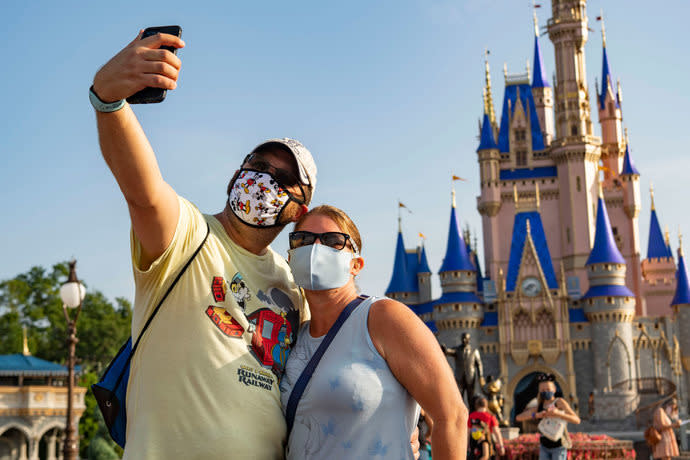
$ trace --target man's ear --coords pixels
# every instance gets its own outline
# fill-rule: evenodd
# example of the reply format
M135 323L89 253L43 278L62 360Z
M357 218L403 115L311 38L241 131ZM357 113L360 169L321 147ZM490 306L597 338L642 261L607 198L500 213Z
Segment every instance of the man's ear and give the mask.
M356 276L360 273L364 266L364 261L362 257L358 256L352 259L353 263L350 272L351 275Z
M291 220L292 222L296 222L304 215L309 211L308 207L304 204L300 204L298 210L295 214Z

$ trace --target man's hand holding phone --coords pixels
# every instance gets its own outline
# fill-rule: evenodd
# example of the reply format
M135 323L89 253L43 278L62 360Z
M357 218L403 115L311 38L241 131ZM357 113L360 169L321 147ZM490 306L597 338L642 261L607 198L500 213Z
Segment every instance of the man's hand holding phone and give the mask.
M163 33L159 33L142 38L145 31L141 30L137 37L102 67L94 76L93 89L97 96L104 102L112 102L129 98L145 88L160 88L164 90L172 90L176 88L181 64L180 59L172 52L160 47L170 47L175 50L186 46L179 36Z

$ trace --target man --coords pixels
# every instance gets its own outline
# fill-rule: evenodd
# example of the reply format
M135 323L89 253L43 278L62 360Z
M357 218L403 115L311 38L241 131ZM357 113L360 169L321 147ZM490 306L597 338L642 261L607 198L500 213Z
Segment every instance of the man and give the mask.
M501 456L505 455L504 443L498 422L496 418L488 409L488 399L480 395L475 397L473 409L468 418L468 428L470 427L473 419L479 420L486 425L491 435L489 440L493 445L497 447L496 449Z
M299 325L299 311L304 305L285 260L268 247L285 226L305 213L316 183L316 167L308 150L297 141L279 138L260 145L247 156L230 181L226 206L215 216L201 214L195 206L181 197L163 179L153 151L135 115L123 100L147 86L174 90L181 63L178 57L160 46L184 47L183 41L171 35L161 34L140 40L141 34L96 73L90 95L96 114L102 154L117 181L127 203L132 225L131 248L136 289L132 333L135 340L161 297L200 244L202 249L168 296L142 339L132 362L126 406L128 419L125 459L143 458L150 459L282 458L286 429L281 409L278 383ZM202 246L208 228L210 233Z

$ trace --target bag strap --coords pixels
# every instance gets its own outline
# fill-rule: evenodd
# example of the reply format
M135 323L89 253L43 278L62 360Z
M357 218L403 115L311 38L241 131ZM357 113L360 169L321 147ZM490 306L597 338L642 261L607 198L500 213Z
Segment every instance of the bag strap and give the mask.
M117 387L122 379L126 369L127 369L143 335L158 312L163 303L179 280L200 251L209 236L210 230L209 225L207 221L207 231L204 238L198 247L180 271L156 306L144 325L136 341L132 347L131 351L122 372L118 378L115 387Z
M298 403L321 359L335 337L340 328L358 305L370 296L360 295L346 306L330 329L310 360L302 372L291 392L286 409L286 418L289 436L293 426Z

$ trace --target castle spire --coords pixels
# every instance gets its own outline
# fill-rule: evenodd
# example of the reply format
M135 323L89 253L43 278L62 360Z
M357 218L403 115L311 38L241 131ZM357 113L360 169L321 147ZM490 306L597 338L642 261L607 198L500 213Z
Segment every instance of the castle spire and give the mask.
M690 304L690 283L688 279L682 246L682 236L679 232L678 264L676 275L676 284L677 282L675 293L670 306L681 305L686 305Z
M406 263L406 253L401 230L398 233L395 256L394 262L393 273L388 287L385 291L387 295L392 293L415 292L414 286L410 286Z
M539 43L539 37L537 17L535 10L534 15L534 25L535 29L534 48L533 68L534 68L532 79L532 88L540 88L549 87L548 79L544 72L543 63Z
M495 140L491 121L490 120L490 115L485 112L483 118L481 129L480 139L480 143L476 151L491 149L498 149L498 145Z
M647 259L660 258L668 258L673 256L665 241L657 215L654 204L654 193L653 188L650 184L651 206L651 213L648 246Z
M635 175L639 176L640 174L635 165L632 159L630 152L629 143L626 138L626 149L625 151L623 167L620 174L623 175Z
M496 119L493 102L491 84L490 69L488 59L489 51L488 48L485 52L485 88L484 109L484 113L489 115L489 117L492 126L496 126Z
M439 273L450 271L475 271L475 268L470 259L465 242L464 242L457 219L455 203L455 192L453 188L453 201L451 211L449 231L448 235L447 250L441 267Z
M419 267L418 268L417 273L431 273L428 263L424 244L422 243L420 257Z
M593 246L586 265L590 265L599 263L626 264L616 244L612 231L604 200L600 192L598 200L595 237Z
M616 107L619 107L617 93L614 89L614 82L610 70L607 53L606 42L605 28L603 15L602 11L601 22L602 20L602 47L603 51L602 58L602 69L601 92L599 95L599 108L602 109L605 107L605 103L607 96L609 93L616 103Z

